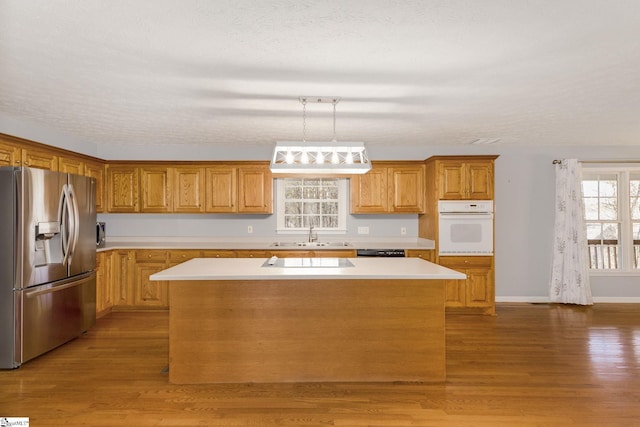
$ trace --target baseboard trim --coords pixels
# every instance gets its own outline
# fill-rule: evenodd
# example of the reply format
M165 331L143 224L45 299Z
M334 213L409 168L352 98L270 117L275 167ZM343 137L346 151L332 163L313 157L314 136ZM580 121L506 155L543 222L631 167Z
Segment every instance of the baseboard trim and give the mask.
M495 301L498 303L502 302L509 303L548 303L550 302L548 297L530 296L503 296L499 297L496 297ZM640 303L640 297L593 297L594 303Z

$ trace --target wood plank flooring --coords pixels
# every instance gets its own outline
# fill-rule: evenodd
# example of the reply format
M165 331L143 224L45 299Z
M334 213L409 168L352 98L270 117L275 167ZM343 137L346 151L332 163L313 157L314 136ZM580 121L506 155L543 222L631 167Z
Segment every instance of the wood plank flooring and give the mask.
M106 315L85 335L12 371L0 371L0 417L30 417L31 426L358 426L640 426L640 304L598 304L590 308L584 307L538 304L498 304L496 317L447 315L447 382L442 384L398 383L307 383L281 384L171 385L164 369L168 363L168 312L119 312Z

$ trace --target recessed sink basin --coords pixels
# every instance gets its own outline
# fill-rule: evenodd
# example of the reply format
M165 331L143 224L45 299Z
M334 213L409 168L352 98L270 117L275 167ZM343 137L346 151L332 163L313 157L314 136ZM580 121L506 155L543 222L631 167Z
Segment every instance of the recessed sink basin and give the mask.
M352 245L347 242L275 242L270 245L273 247L351 247Z

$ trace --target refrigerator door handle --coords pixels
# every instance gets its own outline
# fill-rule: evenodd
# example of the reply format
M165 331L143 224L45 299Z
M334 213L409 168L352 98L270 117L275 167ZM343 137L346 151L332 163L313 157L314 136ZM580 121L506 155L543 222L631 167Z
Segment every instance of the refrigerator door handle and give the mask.
M69 261L70 263L74 253L79 239L79 217L80 219L78 204L76 197L75 191L73 186L69 184L68 189L69 198L70 214L70 220L71 228L70 232L71 236L71 241L69 253Z
M60 213L61 235L62 249L63 257L62 264L66 266L71 262L79 236L78 221L79 215L77 203L75 199L75 194L72 186L65 184L63 187L60 202Z
M69 258L69 253L70 235L69 230L70 226L69 221L69 214L68 189L66 183L62 189L62 193L60 197L59 210L59 216L62 250L63 257L62 261L62 265L67 265Z

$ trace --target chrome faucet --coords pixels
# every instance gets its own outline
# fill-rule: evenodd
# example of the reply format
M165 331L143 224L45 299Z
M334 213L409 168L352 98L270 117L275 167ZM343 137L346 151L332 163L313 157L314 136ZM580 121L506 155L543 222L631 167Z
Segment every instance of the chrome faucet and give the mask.
M310 225L309 229L308 242L313 242L317 241L317 234L313 232L314 226L312 225Z

